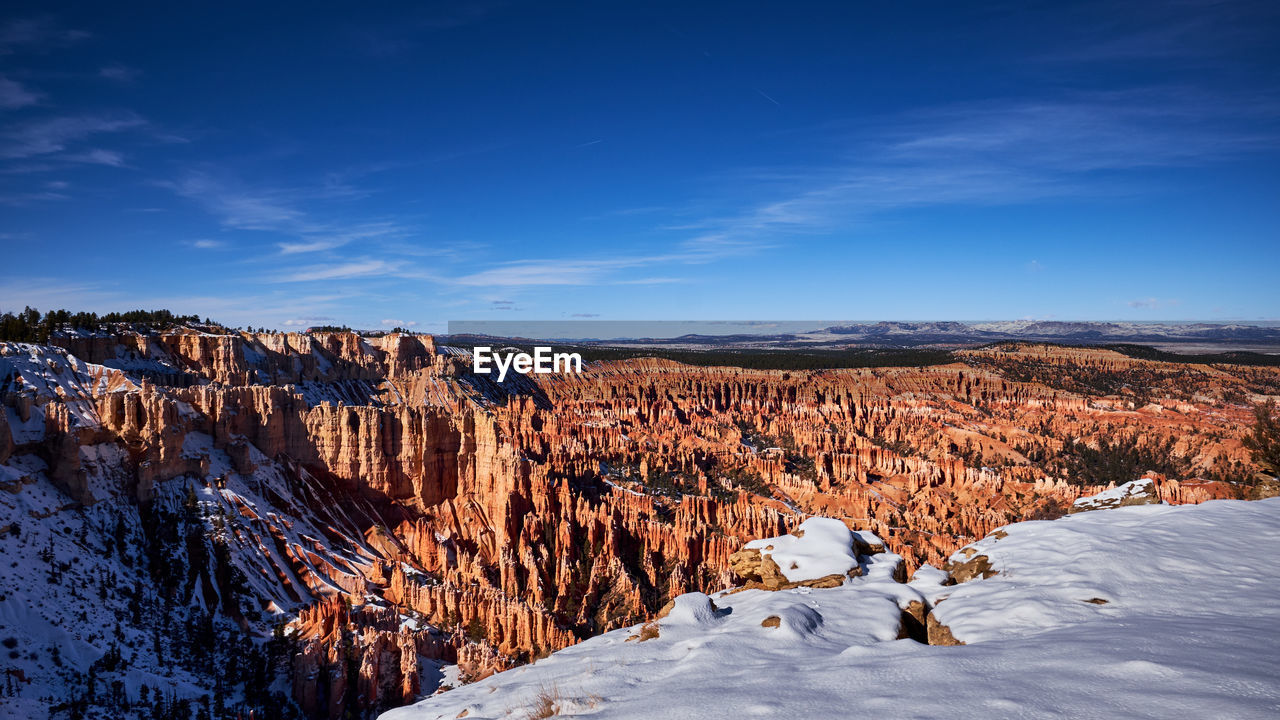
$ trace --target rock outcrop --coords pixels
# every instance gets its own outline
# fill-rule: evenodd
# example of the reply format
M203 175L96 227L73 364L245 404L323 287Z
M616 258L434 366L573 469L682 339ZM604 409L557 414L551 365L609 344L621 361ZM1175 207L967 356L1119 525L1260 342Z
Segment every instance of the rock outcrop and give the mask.
M817 588L834 587L843 584L847 578L862 575L853 533L840 521L828 518L810 518L786 535L751 541L740 550L729 557L730 569L745 582L746 589L781 590L804 586Z
M1161 502L1156 486L1156 481L1152 478L1144 478L1110 488L1098 494L1076 499L1068 512L1073 514L1095 510L1140 505L1157 504Z

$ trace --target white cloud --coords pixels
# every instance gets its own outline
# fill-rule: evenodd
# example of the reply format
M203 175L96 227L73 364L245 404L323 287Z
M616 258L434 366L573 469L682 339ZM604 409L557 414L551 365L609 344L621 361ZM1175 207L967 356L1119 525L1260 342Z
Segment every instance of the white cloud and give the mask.
M294 254L323 251L336 248L346 244L349 241L344 239L331 239L327 240L321 240L298 242L284 242L278 244L281 254Z
M36 104L40 96L17 82L0 75L0 110L12 110Z
M1163 299L1151 297L1141 298L1128 301L1127 305L1132 308L1139 309L1154 309L1175 306L1180 304L1180 300L1176 299Z
M181 196L197 202L209 212L219 218L223 225L234 229L278 231L285 229L295 229L306 226L305 214L272 196L269 192L257 192L235 189L205 173L192 172L175 182L162 184Z
M11 21L0 27L0 54L7 54L22 48L34 48L42 50L66 46L90 37L90 33L80 30L61 27L51 17L36 17Z
M123 83L128 83L133 81L140 75L140 71L134 68L116 64L100 68L98 75L105 79Z
M198 204L224 226L231 229L278 233L292 238L275 243L281 255L296 255L333 251L358 241L392 241L403 237L408 233L404 227L394 222L383 220L330 222L317 218L303 207L309 203L331 200L335 197L348 196L356 192L344 186L330 184L320 188L300 189L295 188L279 189L248 188L230 180L216 178L207 172L189 172L177 181L159 183L177 194Z
M531 259L512 261L449 280L457 285L503 287L616 284L662 284L684 281L675 277L649 277L633 278L619 277L620 271L661 265L665 267L713 262L727 257L749 253L764 247L763 243L735 240L720 236L704 235L682 243L671 251L657 254L573 259Z
M147 121L137 114L130 112L102 115L62 116L29 121L0 129L0 159L16 159L55 154L66 150L68 146L96 135L122 132L147 126Z
M102 165L113 167L125 167L125 162L123 154L117 151L102 149L92 149L84 152L63 155L61 159L72 162Z
M292 318L284 321L280 324L287 327L307 327L335 323L336 319L329 316L308 316L304 317Z
M919 207L954 205L1015 205L1053 198L1110 196L1146 190L1132 170L1201 166L1258 153L1280 151L1280 104L1267 97L1242 99L1176 87L1097 93L1078 93L1047 100L1021 99L958 104L917 112L856 121L833 163L806 167L781 167L739 172L716 180L739 197L767 198L745 208L666 229L701 229L709 241L751 243L787 235L854 227L883 213Z
M0 204L15 206L22 206L29 205L36 202L57 201L67 200L71 197L63 193L48 191L40 192L21 192L6 194L0 194Z
M588 285L602 282L606 274L619 269L644 263L634 259L607 259L603 260L536 260L514 261L457 278L455 282L462 285L506 287L540 285Z
M383 276L398 276L400 268L397 264L383 260L369 259L327 264L317 264L304 267L278 277L278 282L307 282L323 280L339 280Z

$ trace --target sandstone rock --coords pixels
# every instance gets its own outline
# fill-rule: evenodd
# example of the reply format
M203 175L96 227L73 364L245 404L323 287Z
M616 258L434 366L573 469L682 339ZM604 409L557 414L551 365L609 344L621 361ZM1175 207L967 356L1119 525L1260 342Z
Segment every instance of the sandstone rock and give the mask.
M965 643L955 638L952 634L950 628L946 625L938 621L933 613L929 613L927 617L927 632L928 644L932 645L953 646L964 645Z
M928 643L927 619L929 615L929 608L923 600L910 600L902 611L900 638L910 638L922 643Z
M1252 500L1259 500L1273 497L1280 496L1280 478L1264 477L1246 490L1245 495L1245 499Z
M998 571L992 568L989 557L983 553L959 562L949 562L942 567L948 574L949 582L953 584L965 583L976 578L988 578L997 575Z

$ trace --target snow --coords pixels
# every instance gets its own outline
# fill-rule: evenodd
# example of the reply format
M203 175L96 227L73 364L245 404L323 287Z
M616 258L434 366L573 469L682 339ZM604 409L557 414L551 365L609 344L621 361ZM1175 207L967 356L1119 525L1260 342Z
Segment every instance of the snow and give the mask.
M130 480L128 473L124 470L129 459L127 450L116 443L101 443L92 445L81 445L79 449L81 468L84 472L89 490L94 502L106 500L120 494Z
M708 596L700 592L682 594L673 600L673 606L663 623L666 627L679 626L685 626L699 628L710 628L725 619Z
M69 687L116 641L130 660L130 669L119 677L135 699L141 683L185 697L198 697L202 692L198 679L178 668L165 665L138 648L150 647L151 633L129 623L131 598L122 588L148 587L149 579L136 556L126 563L104 540L119 517L130 537L139 534L139 520L130 503L105 484L94 491L108 496L88 508L78 508L47 479L43 462L29 455L10 458L0 471L25 473L21 491L0 493L0 527L17 526L17 532L0 533L0 554L7 562L0 564L0 638L16 642L16 655L5 649L4 662L24 677L17 697L0 696L0 718L50 717L50 699L65 698ZM82 458L101 468L108 468L116 451L105 445L82 446ZM117 581L104 598L92 591L108 576ZM109 477L110 472L91 469L91 484ZM57 582L50 578L55 564L59 567Z
M1105 618L1123 619L1135 614L1164 616L1235 615L1254 617L1259 623L1267 613L1280 620L1280 605L1251 591L1280 577L1274 558L1280 547L1280 503L1270 500L1257 502L1217 501L1198 506L1146 505L1073 515L1051 522L1025 522L1004 527L1005 536L992 535L971 545L975 555L986 555L997 576L953 587L950 598L938 606L936 614L962 642L980 642Z
M16 648L0 647L0 661L27 679L13 684L17 697L0 688L0 720L49 716L52 701L68 697L94 662L115 643L128 659L128 669L98 677L103 684L119 680L135 700L142 684L190 699L209 693L209 679L180 664L164 661L151 650L158 625L154 583L142 558L142 516L131 494L128 450L122 443L104 442L79 446L79 459L95 503L82 508L51 482L48 464L33 453L19 452L0 464L0 622L0 640L12 640ZM181 455L203 469L203 476L181 476L155 484L155 506L179 513L192 489L209 538L217 531L227 549L230 562L243 574L243 608L265 608L266 616L251 619L258 637L267 637L278 614L286 619L320 592L344 592L336 584L345 568L369 564L375 555L366 545L359 524L336 505L309 506L295 497L326 497L322 485L305 473L297 480L251 445L248 449L253 473L236 473L228 456L207 433L186 432ZM415 635L439 633L432 625L414 617L404 630ZM457 669L437 662L436 679L457 678ZM180 629L189 609L178 603L170 618ZM194 607L208 607L197 582L191 601ZM97 709L89 711L87 718L127 717ZM142 593L142 620L135 619L135 593ZM185 543L179 545L175 562L186 563ZM348 508L363 516L369 508ZM175 648L164 630L166 647ZM234 691L226 699L238 703Z
M872 552L882 552L885 548L883 540L876 534L868 530L854 530L852 533L859 546L864 546Z
M924 597L929 606L932 606L948 596L953 588L944 584L948 579L948 573L925 563L914 573L908 585Z
M16 409L8 407L1 408L6 414L6 419L15 445L24 445L38 442L44 439L46 425L44 410L38 406L32 406L27 420L23 421Z
M15 407L5 407L6 419L9 423L15 444L35 443L45 439L45 405L53 401L61 404L69 414L69 426L74 429L100 427L94 398L106 392L132 390L139 387L120 373L101 365L87 363L59 348L21 343L0 342L0 394L13 392L28 398L29 416L24 422Z
M353 406L362 406L366 405L379 406L383 405L382 388L368 380L359 380L348 379L329 382L302 382L294 385L295 392L302 396L308 407L315 407L327 402L333 405L343 404ZM394 395L394 386L388 385Z
M1152 504L1158 501L1153 481L1149 478L1138 479L1090 496L1079 498L1073 502L1072 512L1079 512L1091 510L1118 507L1123 505L1146 504Z
M639 640L639 626L606 633L536 662L386 713L382 720L528 718L539 697L551 697L560 714L602 718L821 718L854 717L935 718L1275 718L1280 710L1280 605L1273 596L1280 579L1280 498L1254 502L1216 501L1194 506L1135 506L1007 526L954 559L986 554L998 575L949 587L934 612L966 646L929 646L898 637L899 609L904 598L941 593L941 570L921 567L909 585L894 583L887 571L898 559L890 554L870 556L868 572L835 588L771 592L758 590L680 597L668 617L657 621L658 638Z
M789 582L799 582L817 579L836 574L841 575L858 566L858 558L853 549L854 535L841 521L828 518L814 517L806 520L792 534L752 541L746 544L746 548L760 550L761 556L772 558Z

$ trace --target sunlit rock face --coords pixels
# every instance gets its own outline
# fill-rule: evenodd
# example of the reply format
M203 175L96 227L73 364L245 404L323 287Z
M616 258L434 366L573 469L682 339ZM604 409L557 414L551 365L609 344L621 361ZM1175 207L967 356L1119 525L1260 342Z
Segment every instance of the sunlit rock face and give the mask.
M338 717L353 692L367 707L403 705L443 681L430 667L452 665L446 684L479 678L605 631L644 621L681 593L717 591L735 583L731 556L753 538L781 537L815 514L873 533L913 571L926 562L941 566L957 549L1013 521L1061 516L1074 501L1145 475L1155 500L1190 504L1237 493L1228 481L1251 474L1237 436L1247 424L1246 400L1261 391L1280 394L1280 375L1274 369L1170 366L1102 351L1029 346L959 353L955 364L930 367L798 372L691 367L656 359L589 365L581 375L511 376L502 384L470 372L466 356L425 336L360 337L351 333L210 335L186 330L153 335L125 334L54 338L55 346L0 345L0 488L8 523L93 511L132 517L153 504L175 508L194 492L206 542L230 547L184 579L181 595L250 634L266 636L281 619L301 644L290 674L295 700L309 713ZM1095 470L1131 465L1133 477L1106 477ZM35 510L28 499L47 485L55 495ZM794 582L778 567L777 585ZM107 520L85 533L106 533Z

